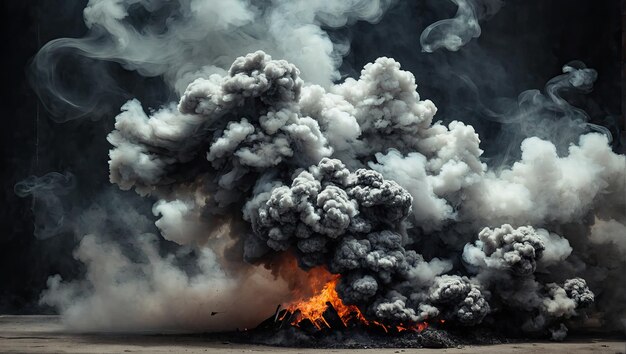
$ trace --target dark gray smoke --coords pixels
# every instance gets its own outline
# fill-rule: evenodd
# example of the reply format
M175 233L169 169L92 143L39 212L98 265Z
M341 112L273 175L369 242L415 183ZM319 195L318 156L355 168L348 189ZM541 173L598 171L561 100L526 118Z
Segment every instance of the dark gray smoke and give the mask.
M115 61L146 76L162 75L180 100L147 111L138 99L128 100L115 120L115 128L108 136L110 182L154 201L153 212L162 237L197 253L191 265L180 265L181 252L160 253L153 235L142 235L135 243L136 254L127 254L119 244L92 232L81 240L75 257L87 266L86 279L67 283L58 276L51 277L41 302L59 308L69 326L76 328L131 330L170 328L220 330L251 326L272 311L276 303L290 302L289 279L262 266L293 253L302 269L323 266L342 277L336 289L346 303L358 306L367 317L390 325L441 319L462 326L496 323L563 338L569 325L584 326L587 316L604 323L607 328L618 328L626 317L625 301L610 301L623 295L623 290L606 281L623 272L625 217L626 157L611 151L610 134L590 133L585 114L560 97L567 90L588 92L596 78L596 72L577 63L565 66L563 75L549 82L545 93L527 92L519 100L517 109L491 115L493 120L517 122L525 139L520 143L521 157L509 166L490 166L483 158L481 140L473 126L458 120L437 121L435 103L418 95L416 79L395 60L384 56L364 66L360 76L335 84L346 43L332 41L323 28L337 28L356 20L377 21L390 2L345 1L329 7L322 1L276 1L266 7L236 0L215 4L199 1L90 1L84 14L91 31L86 39L54 41L43 48L35 62L40 64L59 47L78 50L88 57ZM459 1L456 18L435 23L422 34L422 45L427 52L442 47L455 51L480 34L479 22L498 12L501 1ZM556 114L564 119L550 120L552 130L567 122L565 139L543 131L545 117ZM139 30L131 15L140 9L154 15L154 21ZM216 308L229 313L228 322L210 315ZM38 198L27 182L17 189ZM57 205L57 200L48 196L44 202ZM48 65L38 65L46 78ZM601 251L612 247L611 258ZM73 105L90 109L83 101ZM53 92L53 84L41 88Z
M327 253L335 249L334 243L349 234L366 234L376 230L398 227L407 216L410 209L412 197L395 182L384 180L381 174L371 170L359 169L354 174L350 173L340 161L324 158L315 166L295 177L290 187L272 184L271 192L260 194L247 203L244 210L244 218L250 221L255 235L271 249L277 251L285 251L295 247L303 267L312 267L326 264ZM257 258L261 252L257 250L250 250Z

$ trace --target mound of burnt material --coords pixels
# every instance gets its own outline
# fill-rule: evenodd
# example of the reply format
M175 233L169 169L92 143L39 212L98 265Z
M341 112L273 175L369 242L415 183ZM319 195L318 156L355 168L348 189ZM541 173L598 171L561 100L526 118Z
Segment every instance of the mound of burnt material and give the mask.
M472 329L451 327L444 322L430 323L425 322L418 325L410 326L397 325L393 326L359 320L358 314L352 314L348 319L329 302L319 318L312 319L305 316L301 310L292 311L278 307L275 314L253 329L229 334L223 339L235 342L239 342L277 346L284 346L318 348L446 348L466 345L485 344L497 344L509 342L509 340L485 328L476 328Z

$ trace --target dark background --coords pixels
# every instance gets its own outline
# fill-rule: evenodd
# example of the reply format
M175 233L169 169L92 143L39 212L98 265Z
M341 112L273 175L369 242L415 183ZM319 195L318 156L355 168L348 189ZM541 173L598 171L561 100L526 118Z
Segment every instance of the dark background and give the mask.
M475 109L476 92L468 88L461 76L473 81L482 100L491 97L514 97L526 89L541 89L549 79L559 74L562 66L573 59L581 60L598 71L599 77L594 90L583 104L593 122L609 127L615 137L614 148L623 152L619 137L624 126L622 115L622 69L621 26L622 0L509 0L500 12L482 26L482 36L457 53L441 51L428 55L420 51L419 36L424 28L437 20L452 16L456 9L442 0L400 0L386 14L379 24L358 23L348 29L332 31L331 35L352 40L352 49L342 67L342 72L349 76L356 76L364 64L380 56L391 56L416 75L421 97L433 100L440 110L438 116L444 120L460 119L476 126L489 156L489 149L498 149L497 144L489 145L489 139L497 135L500 124L485 121ZM86 31L82 19L82 11L87 1L47 0L2 1L2 41L4 45L2 79L2 118L0 161L0 314L12 313L21 314L47 312L51 309L38 307L37 301L49 275L59 273L68 278L79 276L82 268L71 256L77 240L69 231L42 241L33 236L32 199L18 197L14 192L14 184L31 175L40 176L52 171L73 173L77 178L70 209L86 206L103 189L109 188L107 157L109 146L105 138L112 129L115 114L128 97L138 97L149 106L155 106L173 98L158 78L147 79L122 69L116 64L85 61L73 62L61 68L68 82L84 80L85 69L98 64L120 86L113 92L104 92L97 110L86 118L56 124L39 101L29 82L29 63L40 47L51 39L62 37L81 37Z

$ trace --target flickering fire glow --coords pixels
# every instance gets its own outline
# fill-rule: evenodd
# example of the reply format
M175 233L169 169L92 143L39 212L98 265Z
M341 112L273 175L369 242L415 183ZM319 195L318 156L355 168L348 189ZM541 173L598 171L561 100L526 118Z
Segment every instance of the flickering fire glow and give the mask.
M373 320L368 320L357 306L353 305L346 305L339 296L336 290L336 286L340 279L340 275L334 275L329 272L323 267L317 267L309 271L309 284L312 289L316 289L312 296L298 300L284 306L287 311L283 315L282 320L289 314L293 314L290 324L299 327L303 321L308 320L319 330L326 328L332 328L332 324L328 322L324 315L328 311L330 306L336 312L344 327L347 327L353 324L358 324L368 327L375 327L381 329L386 332L398 332L411 331L420 332L428 327L428 323L424 322L408 324L387 325Z

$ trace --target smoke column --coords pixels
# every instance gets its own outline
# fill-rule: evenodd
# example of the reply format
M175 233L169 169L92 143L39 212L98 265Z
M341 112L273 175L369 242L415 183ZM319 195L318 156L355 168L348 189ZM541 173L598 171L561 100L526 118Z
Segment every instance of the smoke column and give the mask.
M346 304L356 305L369 318L392 324L441 319L463 326L495 324L563 338L569 326L584 328L592 318L608 329L624 329L626 306L623 288L615 285L624 271L626 220L626 157L612 151L607 130L587 123L588 117L560 96L564 91L589 92L598 74L581 63L566 64L562 75L548 82L544 92L526 92L503 113L491 111L491 120L514 122L524 136L517 161L492 167L484 160L481 140L473 126L458 120L439 121L436 103L420 96L417 78L392 58L382 57L364 66L358 77L340 80L339 66L350 45L325 31L359 21L377 22L392 2L352 0L330 6L324 1L276 1L261 6L244 1L90 1L83 13L90 32L82 39L56 39L43 47L33 62L40 97L51 110L70 105L73 113L59 116L59 122L87 116L98 106L98 92L77 95L59 85L54 62L64 50L93 59L113 61L144 76L162 76L176 100L153 109L132 98L122 106L108 139L110 180L118 189L135 193L152 205L155 224L133 211L133 203L103 196L121 216L97 225L87 222L102 214L91 208L72 211L62 224L54 214L37 214L37 237L46 238L63 229L73 229L80 241L74 255L86 268L85 278L67 282L57 275L51 276L40 302L58 308L69 328L100 330L228 330L251 327L272 313L277 303L289 302L292 288L302 285L310 268L321 265L342 277L336 289ZM499 1L459 1L456 17L431 24L421 35L421 46L427 53L441 48L456 51L481 33L479 22L493 16L503 4ZM55 174L18 183L16 192L60 213L64 207L59 197L71 187L72 177ZM176 246L163 252L155 232ZM291 256L297 258L298 271L284 271ZM556 114L561 118L555 121L545 117Z

